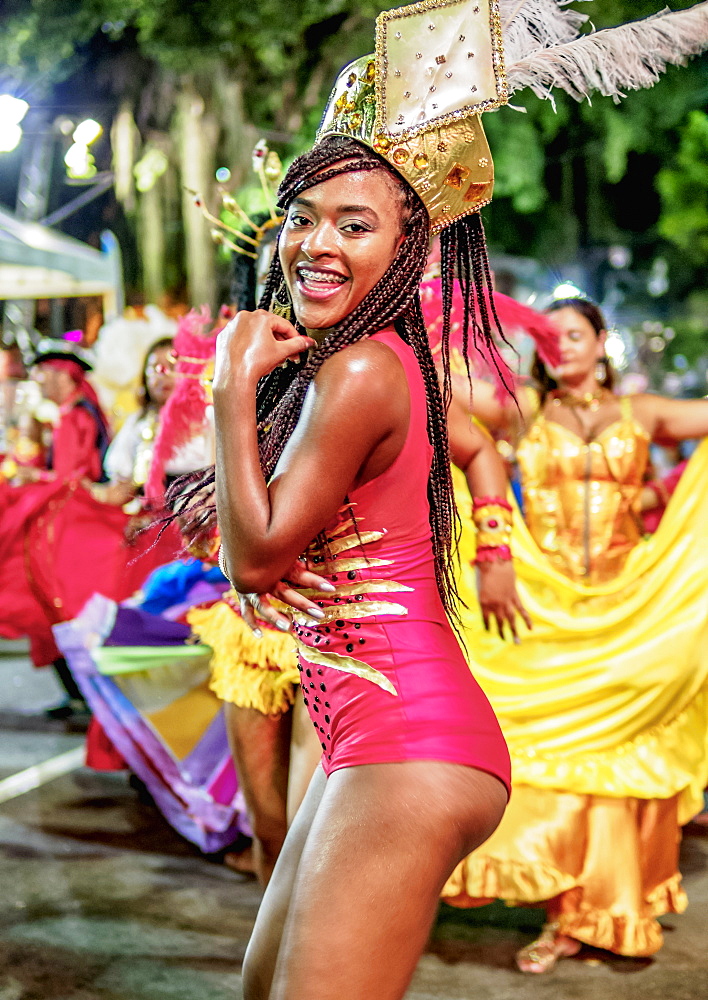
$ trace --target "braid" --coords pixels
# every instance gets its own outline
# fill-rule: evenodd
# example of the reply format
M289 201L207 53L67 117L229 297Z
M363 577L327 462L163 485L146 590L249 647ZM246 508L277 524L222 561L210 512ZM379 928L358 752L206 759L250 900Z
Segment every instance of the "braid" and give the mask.
M417 296L409 315L395 324L397 332L413 350L420 367L426 392L428 418L427 422L428 436L434 449L428 486L428 496L437 585L444 605L453 623L458 621L458 607L460 600L455 571L455 557L460 531L459 519L454 497L447 429L447 406L430 346L419 298ZM449 369L445 368L443 376L449 378Z
M513 388L508 385L499 362L499 351L494 339L497 334L506 345L512 347L505 337L497 314L493 296L493 283L482 220L479 213L475 212L458 220L440 233L441 260L441 277L443 312L443 366L448 369L450 322L450 310L452 301L454 278L458 279L464 304L462 330L462 351L469 380L471 376L469 361L470 325L472 328L472 345L496 370L499 379L514 400Z

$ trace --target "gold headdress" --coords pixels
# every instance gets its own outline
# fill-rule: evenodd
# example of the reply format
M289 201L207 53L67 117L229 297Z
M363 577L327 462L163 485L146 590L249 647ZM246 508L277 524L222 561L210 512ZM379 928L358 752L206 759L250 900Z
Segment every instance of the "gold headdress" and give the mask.
M269 217L262 223L257 223L241 206L230 192L222 192L222 207L241 221L243 229L229 224L209 211L201 194L195 194L195 203L212 227L211 236L215 244L227 246L235 252L254 259L258 258L258 250L267 232L280 225L282 217L277 208L275 192L282 175L282 163L277 153L269 149L264 139L260 140L253 150L252 159L253 169L258 178L263 192Z
M481 113L508 102L498 2L487 0L424 0L418 3L380 13L376 22L376 54L358 59L344 69L337 80L317 136L317 142L332 134L349 135L372 148L410 183L428 209L433 234L490 202L493 188L493 162L481 122Z

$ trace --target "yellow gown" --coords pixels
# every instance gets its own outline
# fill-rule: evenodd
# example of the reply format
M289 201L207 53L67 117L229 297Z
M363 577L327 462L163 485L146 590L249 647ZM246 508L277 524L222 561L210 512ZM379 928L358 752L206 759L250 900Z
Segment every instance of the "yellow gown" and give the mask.
M469 498L460 479L458 501L463 517L461 593L469 607L464 615L465 637L473 672L492 702L511 750L514 787L508 810L494 836L459 865L443 889L443 898L454 905L471 906L499 897L513 904L547 904L561 931L581 941L625 955L651 955L662 945L659 914L682 911L687 903L678 872L679 827L702 809L702 791L708 780L708 441L704 441L688 464L655 535L641 540L636 512L648 445L646 432L632 419L630 401L624 400L621 418L589 445L562 426L538 414L518 450L528 527L517 511L512 541L520 595L533 620L533 629L514 647L482 629L473 570L474 537Z

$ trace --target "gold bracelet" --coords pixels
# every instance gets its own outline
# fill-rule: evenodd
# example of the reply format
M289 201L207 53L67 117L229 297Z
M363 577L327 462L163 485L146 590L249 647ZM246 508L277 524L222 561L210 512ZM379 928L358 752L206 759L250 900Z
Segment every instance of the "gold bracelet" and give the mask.
M511 539L511 530L507 529L503 531L494 532L480 531L477 536L477 548L489 548L501 546L506 546L510 545Z
M219 548L218 563L219 567L224 576L233 588L233 583L230 578L226 564L226 558L224 549L222 544Z

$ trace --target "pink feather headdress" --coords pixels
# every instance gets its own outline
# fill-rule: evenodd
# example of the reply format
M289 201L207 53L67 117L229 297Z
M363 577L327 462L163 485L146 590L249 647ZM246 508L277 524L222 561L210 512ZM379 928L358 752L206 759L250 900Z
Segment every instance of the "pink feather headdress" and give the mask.
M490 314L492 302L507 341L513 348L515 336L526 334L534 340L539 357L551 367L559 363L558 329L547 316L499 292L493 292L487 306ZM502 397L507 396L507 390L519 379L504 357L496 352L493 358L482 337L475 338L475 330L471 324L468 333L470 346L476 347L476 352L465 347L463 323L464 312L461 293L455 286L451 315L450 344L451 356L468 357L470 362L470 374L481 378L488 377L490 372L495 378L497 388ZM425 278L420 288L421 304L433 356L440 354L443 325L442 288L440 276Z
M225 306L214 323L207 305L198 310L192 310L180 319L173 345L173 352L176 358L177 385L161 411L150 470L145 489L146 497L161 506L164 492L164 471L167 464L177 451L204 428L209 401L206 386L209 368L213 363L217 335L233 315Z

